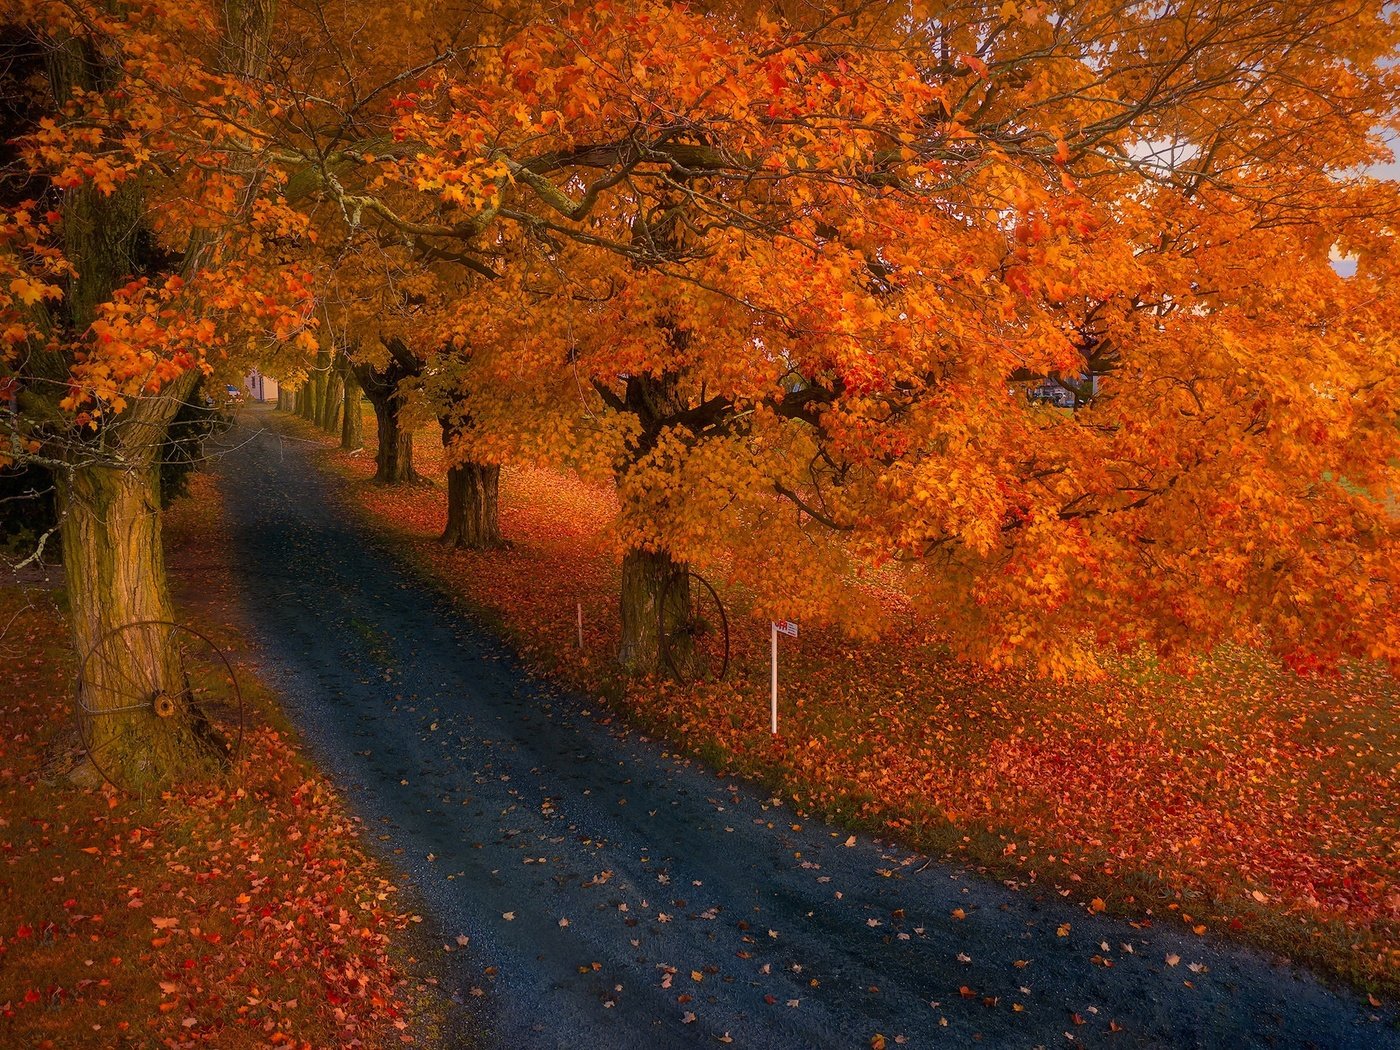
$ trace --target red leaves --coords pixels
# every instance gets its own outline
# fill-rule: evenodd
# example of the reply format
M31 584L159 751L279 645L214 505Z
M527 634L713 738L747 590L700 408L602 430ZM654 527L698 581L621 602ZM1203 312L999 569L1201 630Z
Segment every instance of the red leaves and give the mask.
M6 878L16 891L0 904L0 1002L8 1040L18 1045L97 1045L115 1041L143 1045L386 1045L401 1038L401 977L390 953L394 935L411 921L394 907L394 887L362 850L356 827L327 785L276 731L252 728L239 786L182 790L144 811L109 793L64 791L61 820L54 819L54 793L13 790L22 778L30 778L71 684L61 653L50 653L45 639L63 639L67 632L51 606L24 608L13 590L0 590L0 621L34 636L35 665L12 664L2 751L17 737L30 741L0 762L0 847L7 859ZM216 521L217 495L208 476L193 478L197 499L181 502L166 524L177 585L184 544L198 544L199 593L181 607L198 610L206 625L228 622L229 577Z
M1091 912L1142 906L1104 886L1130 872L1147 874L1168 892L1195 886L1220 899L1316 929L1341 917L1367 933L1336 964L1392 973L1400 955L1388 925L1399 912L1400 827L1373 818L1375 800L1396 793L1394 687L1378 670L1352 667L1330 681L1301 681L1252 653L1224 652L1195 679L1176 678L1154 668L1071 689L952 662L924 640L935 632L910 614L907 599L893 587L878 593L905 629L872 645L856 645L821 627L808 628L784 657L784 737L774 742L767 730L763 680L740 679L709 690L638 691L627 699L629 714L690 747L711 746L731 768L770 776L776 767L805 807L860 815L915 838L926 824L981 836L978 858L1071 888L1088 875L1099 881L1072 897ZM507 469L502 482L502 508L510 552L448 555L424 540L442 529L441 494L421 488L358 488L360 504L404 543L417 544L441 579L500 612L526 652L569 655L562 671L589 689L616 642L614 561L606 540L613 494L561 473ZM746 627L743 595L730 590L736 665L766 673L766 633ZM1232 920L1156 908L1194 933ZM586 610L583 660L578 658L573 610L580 599ZM419 467L436 473L438 450L424 440ZM337 455L341 468L367 475L373 462ZM1251 935L1267 935L1268 924L1249 924Z

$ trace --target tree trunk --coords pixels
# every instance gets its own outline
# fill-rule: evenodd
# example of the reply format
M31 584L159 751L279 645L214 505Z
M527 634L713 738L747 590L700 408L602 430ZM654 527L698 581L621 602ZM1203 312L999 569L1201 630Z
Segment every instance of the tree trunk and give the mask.
M447 474L447 525L441 541L456 548L480 550L505 546L505 541L500 530L498 510L500 467L470 462L450 467Z
M447 475L447 523L440 542L458 548L482 550L506 545L500 530L498 510L500 467L471 461L450 466ZM450 450L463 426L463 416L459 413L439 416L443 447Z
M299 391L299 415L304 419L314 422L316 418L316 394L315 377L311 374L303 384Z
M400 414L404 407L404 392L401 387L405 380L418 374L420 364L400 340L386 340L384 345L391 351L386 367L377 369L367 364L354 365L354 371L360 386L372 404L376 417L379 443L375 481L382 484L396 484L417 480L412 461L412 430L400 425Z
M321 429L330 433L335 433L339 425L339 416L343 401L342 378L339 372L333 370L327 375L325 392L322 401L319 422Z
M413 435L411 430L400 426L397 397L372 401L376 417L379 445L376 459L377 469L374 480L381 484L399 484L418 480L413 468Z
M166 584L159 511L159 471L154 467L126 469L103 465L74 468L61 483L62 544L74 639L83 668L80 719L92 766L146 797L217 758L220 750L202 719L182 701L190 695L179 650L167 627L129 625L175 619ZM126 627L118 636L109 632Z
M347 368L343 378L343 408L341 416L341 448L347 450L356 450L363 447L363 425L362 394L359 382L353 371Z
M323 348L316 354L312 385L314 392L309 420L318 427L322 425L327 397L331 366L331 356L328 350Z
M621 607L622 636L619 651L619 663L629 674L646 674L667 670L661 652L661 634L664 626L667 630L688 615L689 597L689 579L685 567L675 563L668 554L634 549L627 552L622 564ZM672 653L673 658L684 661L689 659L689 653Z
M276 406L277 411L287 411L289 406L288 403L289 393L285 387L279 383Z

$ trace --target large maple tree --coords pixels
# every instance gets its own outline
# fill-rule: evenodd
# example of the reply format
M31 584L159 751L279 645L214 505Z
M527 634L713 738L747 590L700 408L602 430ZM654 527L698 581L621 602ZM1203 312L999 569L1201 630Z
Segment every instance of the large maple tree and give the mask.
M444 68L399 93L392 147L347 152L317 174L320 194L430 256L451 252L477 276L455 307L468 443L484 450L533 448L561 462L605 464L617 479L622 506L624 664L650 670L683 568L717 569L750 585L771 612L831 617L871 630L879 618L844 586L851 575L896 562L969 653L998 664L1025 658L1054 673L1096 670L1102 651L1143 643L1182 657L1229 639L1272 647L1302 666L1351 654L1395 662L1396 327L1392 249L1396 188L1356 173L1385 153L1376 130L1394 122L1396 23L1383 4L806 4L775 15L738 6L601 2L549 19L516 13L468 69ZM1343 280L1329 263L1335 249L1358 253L1358 274Z
M257 3L111 5L27 0L7 7L5 79L12 155L0 178L0 380L9 406L0 416L5 435L0 463L37 464L52 471L76 651L82 657L113 630L134 623L173 620L160 543L159 461L169 426L206 376L220 383L269 344L306 341L313 300L307 275L286 264L283 248L305 235L305 218L276 202L276 177L262 161L255 134L261 101L249 88L266 63L270 8ZM88 739L108 767L145 791L183 774L226 748L189 705L174 704L171 717L148 717L159 698L183 695L184 671L168 630L129 631L104 659L89 664L82 698Z

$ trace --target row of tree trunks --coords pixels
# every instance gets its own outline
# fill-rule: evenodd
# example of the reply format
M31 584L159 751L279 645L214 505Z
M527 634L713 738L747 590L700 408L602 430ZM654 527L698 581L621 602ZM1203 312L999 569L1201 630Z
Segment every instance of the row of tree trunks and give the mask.
M375 481L386 486L420 480L413 466L413 433L401 421L403 406L399 383L408 374L393 363L383 371L351 366L344 358L312 374L323 378L310 380L297 391L297 408L324 428L334 431L338 417L342 449L362 448L361 376L365 379L363 393L374 409L378 438ZM630 674L667 673L661 646L662 632L686 613L689 602L687 569L664 552L632 550L624 556L620 594L622 634L617 661ZM446 525L440 541L454 548L478 550L498 548L506 544L499 522L500 466L465 461L447 471ZM639 459L650 446L647 422L659 429L658 421L674 409L671 383L638 378L629 392L629 400L644 422L643 439L635 453ZM440 418L443 446L451 448L461 422L455 415ZM320 384L322 401L315 401ZM685 660L683 652L672 657Z
M412 373L395 358L384 370L353 366L340 354L334 362L324 350L311 377L296 393L296 410L326 430L335 431L338 421L343 449L362 447L361 392L370 400L375 416L378 438L375 481L386 486L420 480L413 466L413 433L402 421L403 399L399 384ZM620 595L622 634L617 661L630 674L666 673L661 641L663 631L685 614L689 602L687 569L664 552L633 550L624 555ZM467 461L450 467L447 473L446 525L440 541L455 548L482 550L506 545L499 523L500 466ZM675 408L674 383L640 377L629 383L628 402L644 422L643 438L633 455L644 456L666 416ZM444 448L452 446L461 422L451 415L440 418Z

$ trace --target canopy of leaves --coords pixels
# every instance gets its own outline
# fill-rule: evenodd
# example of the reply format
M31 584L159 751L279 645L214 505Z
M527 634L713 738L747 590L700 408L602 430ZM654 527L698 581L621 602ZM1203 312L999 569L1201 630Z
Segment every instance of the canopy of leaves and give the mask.
M139 277L68 336L75 383L64 410L121 399L247 330L265 343L292 338L313 290L338 342L369 362L410 351L425 407L458 419L457 457L563 462L617 481L620 542L743 579L772 612L838 620L859 633L879 629L880 613L847 585L851 577L900 562L925 607L941 611L966 652L996 665L1024 659L1053 674L1095 673L1100 652L1146 643L1183 658L1226 640L1269 646L1304 666L1360 655L1400 666L1395 505L1400 367L1395 306L1395 186L1356 173L1386 154L1380 132L1396 123L1398 21L1380 0L1129 4L1113 0L688 5L647 0L408 7L397 20L355 0L300 0L256 64L216 62L220 50L190 46L202 8L144 6L120 23L87 13L120 52L127 90L67 100L25 142L53 185L113 192L140 173L173 218L150 226L169 245L174 223L220 230L220 244L241 246L181 285ZM14 206L7 226L8 346L32 346L73 276L42 209ZM1357 275L1343 280L1329 263L1334 250L1358 257ZM1048 379L1071 394L1064 408L1034 397ZM203 66L168 62L173 48L211 56Z

